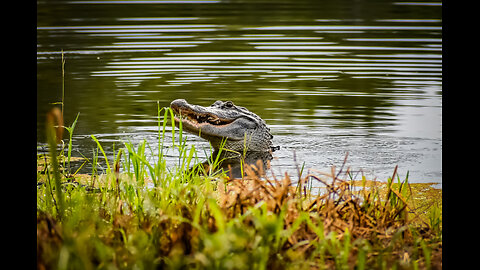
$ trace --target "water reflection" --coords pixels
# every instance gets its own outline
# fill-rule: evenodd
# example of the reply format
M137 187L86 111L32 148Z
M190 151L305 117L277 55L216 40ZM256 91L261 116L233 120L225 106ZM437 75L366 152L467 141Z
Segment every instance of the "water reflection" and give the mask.
M74 140L78 152L90 153L93 147L89 135L93 134L103 142L120 144L122 140L140 141L145 138L155 145L157 125L157 100L160 107L167 106L173 99L186 98L194 104L207 105L218 99L229 99L260 115L270 125L277 144L282 146L272 162L295 172L291 151L296 150L297 159L306 162L306 168L325 168L342 162L346 151L350 152L351 165L373 171L379 178L389 174L396 164L405 170L410 170L411 181L441 181L442 49L441 2L421 2L357 1L346 6L338 1L302 1L282 1L277 5L247 1L81 1L38 3L37 53L38 73L38 141L44 141L43 116L50 104L61 99L60 59L62 50L67 58L65 84L66 90L65 117L68 124L81 111ZM209 146L193 136L188 141L202 147Z
M95 0L91 0L89 1L69 1L66 3L73 4L203 4L218 3L222 1L210 0L156 0L109 0L103 1Z
M211 164L214 164L219 154L216 150L201 164L201 169L200 174L204 171L207 172L210 170L224 170L231 179L248 177L245 172L247 171L249 167L253 169L257 176L261 177L265 176L267 171L271 169L270 163L273 157L271 152L262 152L248 151L241 155L236 155L226 154L223 151L218 158L220 161L217 167L211 167Z

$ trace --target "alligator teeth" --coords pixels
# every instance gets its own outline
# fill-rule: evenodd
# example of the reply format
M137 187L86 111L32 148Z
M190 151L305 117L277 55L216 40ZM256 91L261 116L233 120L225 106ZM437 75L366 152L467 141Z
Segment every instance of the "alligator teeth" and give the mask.
M209 116L208 119L209 122L213 123L218 124L220 123L220 119L217 117L215 117Z

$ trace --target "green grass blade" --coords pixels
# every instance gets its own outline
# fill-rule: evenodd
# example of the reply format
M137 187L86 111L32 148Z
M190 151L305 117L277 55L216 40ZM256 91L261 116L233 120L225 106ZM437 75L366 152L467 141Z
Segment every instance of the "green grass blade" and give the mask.
M72 146L72 140L73 134L78 118L80 114L80 112L79 112L76 117L74 121L70 127L65 127L69 133L68 153L67 160L68 167L68 171L70 171L70 165Z
M108 160L107 155L106 155L104 150L97 138L92 134L91 136L94 141L96 142L98 147L102 153L105 159L107 166L107 173L108 175L111 171L111 170Z

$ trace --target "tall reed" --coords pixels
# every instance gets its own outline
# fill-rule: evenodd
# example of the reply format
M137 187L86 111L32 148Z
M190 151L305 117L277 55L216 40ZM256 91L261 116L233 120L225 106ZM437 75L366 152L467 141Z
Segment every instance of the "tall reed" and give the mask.
M61 180L60 176L58 160L56 148L57 148L57 144L61 142L63 133L63 118L61 113L58 108L55 107L47 113L46 127L47 139L49 145L50 159L52 166L54 177L56 199L54 199L55 206L57 207L57 212L60 218L63 218L65 208L64 203L64 199L63 194L61 188Z

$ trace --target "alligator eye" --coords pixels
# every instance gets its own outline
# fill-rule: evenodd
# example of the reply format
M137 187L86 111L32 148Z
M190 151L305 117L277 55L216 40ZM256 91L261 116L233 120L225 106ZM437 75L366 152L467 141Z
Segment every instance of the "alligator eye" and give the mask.
M230 101L226 101L225 104L225 106L229 108L233 107L233 103Z

